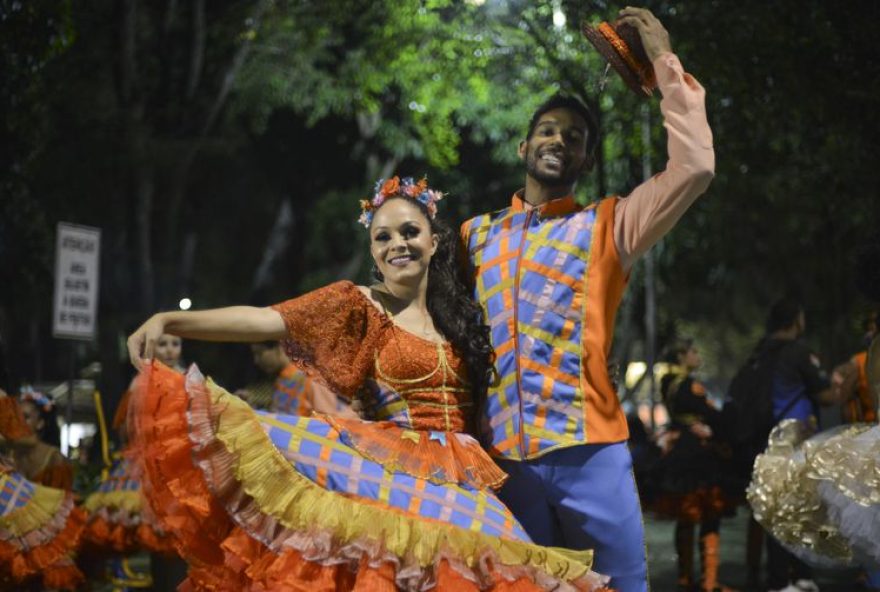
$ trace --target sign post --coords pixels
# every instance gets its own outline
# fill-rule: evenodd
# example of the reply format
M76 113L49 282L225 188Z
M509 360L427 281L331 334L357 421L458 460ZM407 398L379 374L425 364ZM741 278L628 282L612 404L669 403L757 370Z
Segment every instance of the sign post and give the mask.
M100 241L101 231L97 228L60 222L57 227L55 278L52 331L54 338L91 341L96 338L98 296L99 292ZM71 358L65 421L68 427L68 446L73 413L74 379L76 368L76 347L71 343Z

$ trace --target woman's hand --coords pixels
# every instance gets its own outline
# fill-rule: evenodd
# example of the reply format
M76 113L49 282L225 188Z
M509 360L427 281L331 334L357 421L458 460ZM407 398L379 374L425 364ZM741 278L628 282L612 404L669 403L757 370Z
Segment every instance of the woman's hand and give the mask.
M128 337L127 344L130 360L136 369L141 370L145 364L153 359L154 351L157 341L165 331L166 325L165 321L161 313L152 316L133 333Z

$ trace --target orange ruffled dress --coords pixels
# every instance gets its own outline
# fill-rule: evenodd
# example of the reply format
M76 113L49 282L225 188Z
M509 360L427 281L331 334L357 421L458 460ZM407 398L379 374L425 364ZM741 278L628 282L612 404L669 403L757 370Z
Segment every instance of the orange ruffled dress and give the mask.
M72 558L82 532L84 517L80 509L75 507L73 497L69 492L43 486L28 480L6 461L0 459L0 590L19 590L31 578L40 576L45 589L74 589L85 579L74 564ZM26 424L14 399L0 396L0 435L11 441L34 436Z
M143 497L135 463L130 462L129 457L132 452L129 447L114 461L106 476L94 491L85 500L83 507L88 513L87 523L83 537L85 550L93 553L110 552L126 555L141 550L145 550L170 554L174 553L173 540L163 532ZM122 397L113 420L113 428L124 432L128 406L131 394L130 389Z
M287 353L310 375L344 397L361 396L374 422L326 416L305 417L256 412L193 369L184 378L156 362L143 372L136 387L130 416L144 473L144 491L165 528L175 536L178 550L190 565L188 587L199 590L457 590L598 590L607 580L590 571L591 553L536 546L490 489L500 485L505 476L470 435L474 404L465 381L465 366L449 345L426 341L395 326L351 282L341 282L275 306L288 327Z

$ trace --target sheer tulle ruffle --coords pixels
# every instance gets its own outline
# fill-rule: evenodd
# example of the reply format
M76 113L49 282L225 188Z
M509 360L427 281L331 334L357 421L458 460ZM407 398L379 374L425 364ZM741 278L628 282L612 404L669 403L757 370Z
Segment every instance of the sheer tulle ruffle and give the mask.
M751 483L747 495L756 519L797 556L811 564L822 567L840 567L853 564L856 560L848 536L840 531L839 522L819 494L819 484L832 477L831 472L817 470L825 462L817 462L827 449L837 449L839 444L851 438L857 428L846 426L823 432L805 441L806 431L803 424L796 420L784 420L771 432L767 451L756 459Z
M818 494L827 509L828 516L846 539L861 564L880 568L880 475L880 427L875 424L862 424L851 427L838 437L827 440L812 457L811 468L811 477L820 481L818 485Z

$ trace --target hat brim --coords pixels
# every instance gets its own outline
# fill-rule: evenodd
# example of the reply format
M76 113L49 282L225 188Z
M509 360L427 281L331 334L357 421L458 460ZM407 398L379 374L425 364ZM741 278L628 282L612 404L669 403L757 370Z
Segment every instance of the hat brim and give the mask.
M587 39L596 49L610 64L620 76L628 87L638 95L646 98L651 96L652 92L644 88L639 78L638 74L634 72L608 41L602 33L585 22L582 27L582 32Z

